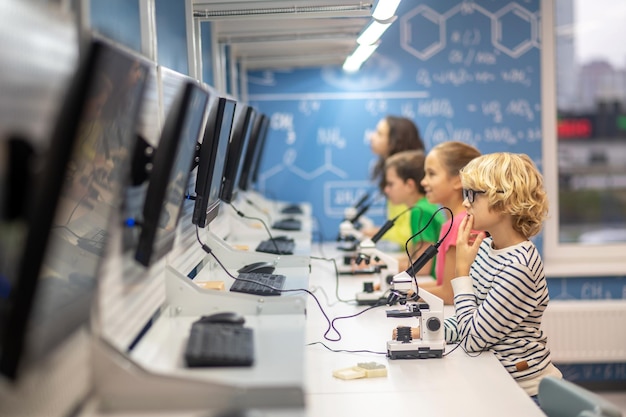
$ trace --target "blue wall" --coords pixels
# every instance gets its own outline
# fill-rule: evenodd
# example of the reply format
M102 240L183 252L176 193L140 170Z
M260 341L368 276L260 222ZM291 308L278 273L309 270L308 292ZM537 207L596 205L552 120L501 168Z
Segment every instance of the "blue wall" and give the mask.
M139 5L138 1L116 0L92 0L90 3L90 16L92 27L100 33L120 43L125 45L138 52L141 52L141 37L140 22Z
M202 50L202 81L215 87L213 69L213 58L216 54L216 52L212 50L211 24L210 22L202 22L201 25L200 35L201 39L200 39Z
M261 166L261 188L267 195L283 200L311 202L325 240L334 239L345 208L356 201L365 188L371 187L369 172L375 158L369 148L368 138L379 119L388 114L403 115L415 121L423 136L427 149L438 143L449 140L460 140L475 145L483 152L501 151L526 152L541 168L540 78L539 1L502 2L486 1L467 2L430 0L419 3L405 1L398 13L398 19L383 36L381 45L360 71L352 75L344 73L340 67L249 73L249 102L272 118L268 140L270 151L265 154ZM383 210L379 205L377 213L379 217Z
M155 0L157 37L157 59L159 64L177 71L184 74L189 74L187 51L187 42L185 22L185 1Z
M156 27L157 37L157 63L185 74L189 74L187 55L187 48L185 12L185 1L155 0ZM139 5L139 1L119 0L90 0L90 17L92 26L94 30L114 40L131 48L137 52L141 52L141 31Z

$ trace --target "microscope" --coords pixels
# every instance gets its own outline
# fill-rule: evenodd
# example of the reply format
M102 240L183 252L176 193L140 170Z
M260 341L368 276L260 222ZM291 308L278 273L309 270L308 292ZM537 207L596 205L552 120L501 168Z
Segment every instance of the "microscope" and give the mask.
M339 242L338 249L351 252L357 250L358 242L363 239L363 235L361 231L363 227L370 228L375 225L372 220L364 216L376 199L373 199L368 202L369 194L365 193L353 207L346 208L344 212L344 218L339 227L339 232L337 240Z
M368 266L372 261L381 262L379 273L379 289L373 287L372 283L365 283L363 291L356 294L357 303L361 305L373 305L377 304L384 298L392 278L398 274L399 270L399 265L398 261L395 257L380 250L375 245L394 224L396 219L392 219L387 221L372 238L363 240L359 244L355 262L358 266L364 262Z
M372 282L364 283L364 287L363 291L356 294L356 300L359 305L373 305L377 304L384 298L389 286L388 277L390 278L396 275L399 269L398 262L396 258L377 249L375 245L376 242L373 238L362 241L359 245L359 251L354 262L358 265L364 262L368 266L372 260L383 263L378 265L379 287L375 288Z
M415 278L414 271L418 271L438 252L439 241L435 245L431 245L408 269L394 276L391 283L390 295L387 300L388 305L399 303L404 308L386 311L387 317L415 317L419 319L420 338L413 341L410 326L397 328L397 337L393 340L387 342L387 356L391 359L408 359L441 358L445 349L444 323L443 308L444 304L442 299L424 290L419 290Z

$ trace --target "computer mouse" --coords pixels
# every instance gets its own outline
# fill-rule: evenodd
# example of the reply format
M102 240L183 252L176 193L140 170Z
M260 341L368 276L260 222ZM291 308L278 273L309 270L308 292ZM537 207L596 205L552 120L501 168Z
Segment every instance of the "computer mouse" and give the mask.
M239 273L268 273L270 274L274 272L275 268L274 264L272 262L260 261L261 262L256 262L246 265L245 265L238 270Z
M238 313L234 312L219 312L209 315L203 316L197 321L203 323L211 323L232 324L236 324L240 325L244 324L245 320L243 316Z
M287 214L302 214L302 209L297 205L287 205L289 206L285 206L281 211L282 213Z
M281 235L277 236L274 236L272 239L276 241L292 241L294 240L290 237L285 235Z

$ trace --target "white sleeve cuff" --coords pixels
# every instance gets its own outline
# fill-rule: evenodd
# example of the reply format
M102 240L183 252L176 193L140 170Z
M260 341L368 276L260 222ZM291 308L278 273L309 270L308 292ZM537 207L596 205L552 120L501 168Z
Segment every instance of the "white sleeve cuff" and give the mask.
M453 289L454 295L464 294L473 294L472 279L468 276L463 276L453 279L451 282Z

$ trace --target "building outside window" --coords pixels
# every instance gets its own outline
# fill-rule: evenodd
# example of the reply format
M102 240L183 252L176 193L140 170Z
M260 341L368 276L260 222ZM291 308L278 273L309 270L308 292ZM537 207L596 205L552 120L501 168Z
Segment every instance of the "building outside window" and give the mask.
M544 151L547 183L551 191L550 200L553 209L546 230L545 256L548 265L551 260L573 265L578 262L601 263L605 273L625 273L624 260L626 252L626 45L623 41L626 37L626 2L619 0L544 0L542 6L545 33L543 63ZM575 268L573 274L588 274L595 271Z

